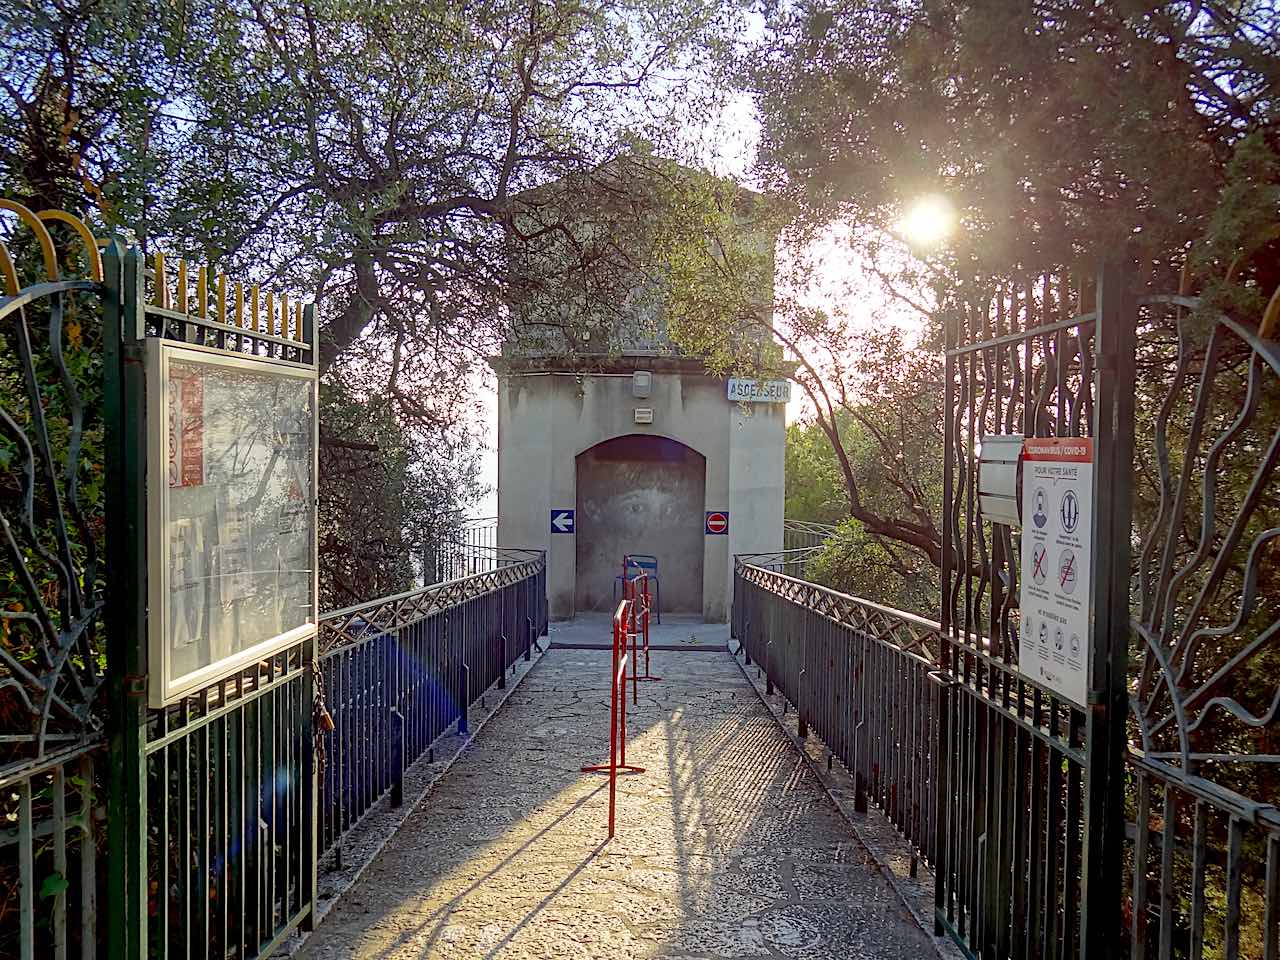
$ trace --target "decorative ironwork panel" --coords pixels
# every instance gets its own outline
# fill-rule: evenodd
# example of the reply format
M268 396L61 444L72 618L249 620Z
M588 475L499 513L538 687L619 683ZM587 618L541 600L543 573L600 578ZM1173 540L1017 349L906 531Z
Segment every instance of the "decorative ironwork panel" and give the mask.
M0 711L4 725L0 742L0 773L98 733L102 719L94 710L103 676L102 651L98 638L102 609L100 504L89 504L100 485L101 463L88 448L100 442L101 424L91 381L89 343L96 334L100 279L76 280L60 280L55 248L41 218L6 202L35 233L45 257L47 280L19 289L17 266L0 242L0 273L6 286L0 304L2 391L0 395L0 461L5 467L4 489L0 492L0 535L9 569L0 618Z
M417 592L328 615L323 622L325 640L336 643L320 658L320 681L333 728L321 737L322 755L318 835L320 852L339 851L343 837L376 805L388 797L393 805L402 801L405 768L429 752L433 743L454 724L465 733L468 709L491 685L505 686L506 673L518 658L530 659L534 643L547 632L546 567L539 551L537 558Z
M1280 345L1257 330L1185 296L1152 296L1140 300L1137 359L1139 406L1135 471L1134 562L1130 688L1131 804L1136 820L1129 869L1132 954L1168 956L1185 948L1192 956L1279 957L1280 949L1280 486L1275 482L1280 450Z
M525 579L545 566L542 550L502 550L503 564L490 571L431 585L368 603L345 608L323 615L320 626L320 649L326 653L346 644L357 643L380 632L393 631L460 603L469 598L493 591Z
M1016 665L1021 537L1006 525L984 523L977 506L977 461L983 438L992 435L1091 437L1094 426L1095 313L1075 313L1090 294L1073 287L1065 277L1045 276L999 293L986 303L971 308L963 322L949 329L947 359L947 451L944 504L943 626L961 647L980 652L1000 664ZM947 666L960 668L959 660Z
M940 626L937 622L846 594L769 569L769 563L777 554L739 555L736 559L735 574L743 582L757 585L824 618L867 635L879 642L935 662L940 650Z
M92 954L99 937L100 823L96 813L103 775L105 653L101 628L105 574L102 565L102 425L100 403L102 264L91 233L77 218L60 211L33 212L11 201L0 200L0 209L17 217L15 255L0 241L0 545L0 771L0 867L0 954L24 958ZM76 259L84 278L64 279L61 265Z
M1158 408L1142 411L1149 440L1139 451L1140 508L1135 519L1142 545L1137 555L1137 611L1132 624L1137 637L1134 719L1146 757L1175 765L1181 773L1248 785L1250 765L1280 762L1280 600L1280 487L1273 483L1280 454L1280 342L1260 340L1256 332L1223 316L1205 318L1195 311L1196 301L1184 298L1150 298L1146 309L1143 365L1152 394L1161 400Z

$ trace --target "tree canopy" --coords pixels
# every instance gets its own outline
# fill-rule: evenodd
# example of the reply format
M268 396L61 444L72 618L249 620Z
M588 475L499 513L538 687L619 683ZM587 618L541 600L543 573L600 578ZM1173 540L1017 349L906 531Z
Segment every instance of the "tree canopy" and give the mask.
M1280 146L1280 14L1265 0L1184 4L1083 3L1078 0L858 3L800 0L769 5L769 34L750 70L764 122L760 167L771 185L819 217L851 220L864 230L892 233L904 210L921 194L942 193L958 209L960 229L932 264L950 280L986 281L1089 262L1100 252L1126 245L1141 260L1148 278L1171 289L1193 242L1207 242L1230 255L1266 239L1255 233L1259 218L1277 220L1277 168L1258 156L1275 157ZM1280 279L1273 262L1251 264L1268 294ZM1252 197L1223 216L1225 200L1243 189ZM1242 150L1253 153L1252 162L1234 163Z
M409 468L401 452L411 448L430 469L391 485L435 479L466 501L476 435L475 391L484 374L476 362L496 352L521 302L589 297L609 303L633 264L615 253L647 209L671 209L643 183L607 175L619 157L697 157L704 127L725 99L740 6L723 0L591 0L580 2L306 0L160 3L155 0L6 0L0 67L0 192L35 209L62 208L87 217L99 231L130 230L146 249L181 254L222 271L317 299L326 436L337 445L385 441L383 464ZM587 229L572 219L582 208L541 205L537 188L568 182L614 198ZM554 252L513 271L512 253L528 247ZM441 456L453 458L452 473L437 473Z

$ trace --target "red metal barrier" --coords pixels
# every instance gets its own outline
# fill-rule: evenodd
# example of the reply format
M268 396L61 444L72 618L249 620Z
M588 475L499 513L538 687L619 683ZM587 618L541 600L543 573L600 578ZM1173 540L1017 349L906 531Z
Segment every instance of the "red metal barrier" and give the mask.
M628 662L631 658L626 649L629 641L635 649L635 632L631 629L635 621L635 600L625 597L619 605L613 619L613 630L610 717L610 758L607 764L583 766L581 772L607 772L609 776L608 838L612 839L615 833L616 815L616 783L618 772L643 773L645 768L626 764L626 708L625 687L627 676Z
M632 617L632 662L633 702L638 702L638 681L661 681L661 677L652 675L650 661L650 623L652 608L652 599L649 574L642 574L624 582L624 595L633 600ZM644 663L644 674L639 676L640 662L639 653L643 653ZM637 642L641 636L644 642L637 648Z

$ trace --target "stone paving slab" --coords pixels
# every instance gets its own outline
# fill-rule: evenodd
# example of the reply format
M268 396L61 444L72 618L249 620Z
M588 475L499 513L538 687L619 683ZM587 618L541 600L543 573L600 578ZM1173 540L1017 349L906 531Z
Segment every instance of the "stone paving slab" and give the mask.
M628 761L646 766L646 773L620 779L618 836L606 846L607 778L580 773L581 764L607 760L609 654L601 651L550 650L307 941L297 955L318 960L345 958L667 958L671 960L904 958L935 957L934 940L919 928L728 654L670 652L654 656L654 668L665 680L640 686L639 704L629 709Z

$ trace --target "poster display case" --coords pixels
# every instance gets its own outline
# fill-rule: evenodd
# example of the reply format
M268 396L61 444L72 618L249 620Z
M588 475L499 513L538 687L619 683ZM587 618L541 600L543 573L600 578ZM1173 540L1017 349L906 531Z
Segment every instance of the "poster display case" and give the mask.
M317 565L316 540L316 373L312 367L159 339L148 341L148 488L150 704L163 707L315 632L316 627Z

